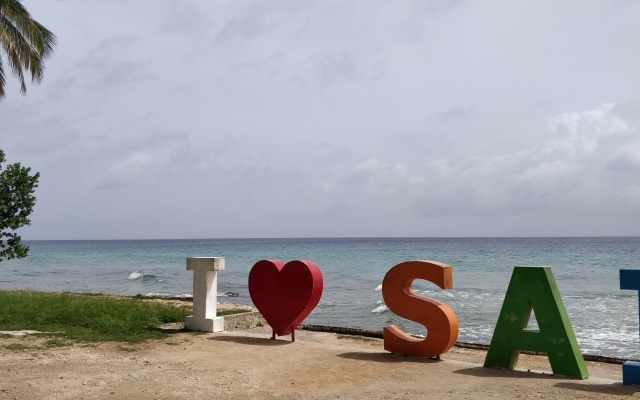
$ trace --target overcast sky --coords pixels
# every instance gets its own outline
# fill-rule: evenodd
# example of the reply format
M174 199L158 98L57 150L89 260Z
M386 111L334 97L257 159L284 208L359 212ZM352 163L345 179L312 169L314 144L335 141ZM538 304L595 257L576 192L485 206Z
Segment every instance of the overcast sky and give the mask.
M20 231L24 239L78 239L402 236L553 236L640 235L640 1L352 1L22 0L34 18L57 34L59 44L48 60L43 83L20 96L18 81L9 75L6 98L0 102L0 145L10 162L19 162L42 174L31 226Z

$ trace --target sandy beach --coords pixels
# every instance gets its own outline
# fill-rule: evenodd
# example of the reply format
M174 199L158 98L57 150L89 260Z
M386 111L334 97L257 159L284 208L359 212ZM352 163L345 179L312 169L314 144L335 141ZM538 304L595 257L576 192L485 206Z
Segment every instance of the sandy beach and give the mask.
M586 399L640 397L637 387L621 385L621 365L588 362L590 377L584 381L551 375L547 357L521 355L517 372L482 368L485 351L455 348L437 360L417 359L391 354L383 350L382 340L320 332L297 331L295 344L286 336L271 341L268 327L208 334L182 332L173 334L169 338L132 345L119 343L82 344L46 349L34 349L45 340L34 337L0 339L0 399L188 399L198 398L231 399L335 399L436 399L449 398L472 399L519 398ZM23 350L11 349L12 342L31 347Z

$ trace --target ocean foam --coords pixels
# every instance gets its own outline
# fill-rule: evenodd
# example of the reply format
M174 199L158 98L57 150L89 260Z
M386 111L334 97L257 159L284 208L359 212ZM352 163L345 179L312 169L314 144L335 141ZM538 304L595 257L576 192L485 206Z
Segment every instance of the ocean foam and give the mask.
M156 276L152 274L147 274L143 272L145 271L140 270L132 272L129 276L128 280L136 280L140 279L145 282L149 282L153 280L156 280L157 282L161 282L164 280L160 279L155 279L157 278Z
M131 280L135 280L140 278L144 276L144 273L140 271L135 271L130 274L128 279Z
M388 307L384 304L377 307L373 310L372 309L372 313L381 313L388 310Z
M192 294L187 293L183 294L179 294L160 292L150 292L145 295L145 296L152 297L163 297L184 298L193 298Z

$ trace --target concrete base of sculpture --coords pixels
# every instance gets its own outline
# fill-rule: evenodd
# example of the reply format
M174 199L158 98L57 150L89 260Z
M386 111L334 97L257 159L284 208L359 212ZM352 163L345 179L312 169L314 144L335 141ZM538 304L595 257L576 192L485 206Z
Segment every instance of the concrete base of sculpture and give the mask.
M224 317L219 317L199 319L192 316L187 316L185 322L185 327L190 330L206 332L219 332L223 331L225 326L224 321Z

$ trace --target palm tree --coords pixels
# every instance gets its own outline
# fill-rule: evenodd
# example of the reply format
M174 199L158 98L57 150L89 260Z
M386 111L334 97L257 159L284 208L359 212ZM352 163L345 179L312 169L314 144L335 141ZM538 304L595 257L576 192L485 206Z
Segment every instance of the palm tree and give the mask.
M19 0L0 0L0 44L3 52L0 52L0 98L4 97L5 93L4 88L6 81L2 56L6 54L6 61L13 73L20 81L20 90L21 94L26 94L25 71L31 74L33 84L40 83L43 77L44 65L44 59L51 54L56 43L56 36L50 31L32 18Z

